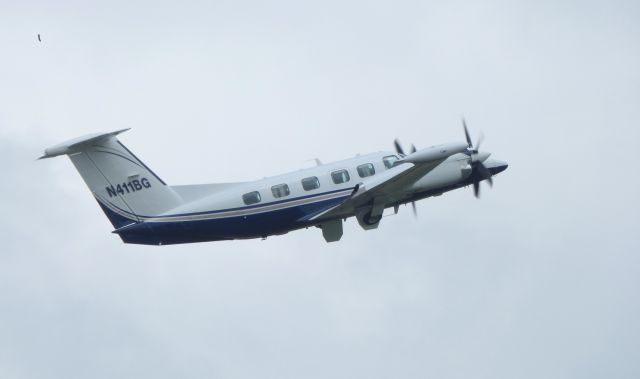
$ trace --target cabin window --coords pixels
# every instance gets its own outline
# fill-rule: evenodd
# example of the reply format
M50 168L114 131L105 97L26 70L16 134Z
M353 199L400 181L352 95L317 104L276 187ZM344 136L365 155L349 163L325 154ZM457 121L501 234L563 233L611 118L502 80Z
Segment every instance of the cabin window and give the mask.
M249 205L261 202L261 197L259 192L258 191L254 191L244 194L242 197L245 204Z
M277 184L279 185L272 186L271 189L273 196L276 198L287 196L290 194L290 190L288 185L286 184Z
M312 177L308 177L301 180L302 185L304 190L308 191L319 188L320 187L320 183L317 177L313 176Z
M347 182L351 179L347 170L339 170L331 173L331 175L332 179L335 184L339 184Z
M392 168L394 165L399 159L397 156L393 155L389 156L387 156L383 158L383 162L386 168Z
M375 169L373 165L374 164L368 163L366 164L362 164L357 167L357 171L360 177L362 178L374 175L375 173Z

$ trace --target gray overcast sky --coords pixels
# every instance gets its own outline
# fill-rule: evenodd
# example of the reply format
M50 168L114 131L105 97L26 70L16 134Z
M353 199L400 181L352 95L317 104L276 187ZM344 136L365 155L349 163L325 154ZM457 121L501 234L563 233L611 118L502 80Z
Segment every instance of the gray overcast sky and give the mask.
M637 147L640 136L640 3L632 1L456 1L188 2L1 2L0 10L0 158L3 164L0 270L0 377L5 378L355 378L567 378L640 378L640 246ZM487 135L483 147L511 165L478 202L468 189L420 202L418 221L406 207L397 216L384 218L379 230L365 232L349 219L342 242L327 245L316 228L269 239L159 247L122 245L67 158L35 161L45 147L84 133L133 127L120 139L170 184L250 180L308 166L314 157L327 161L390 148L394 137L419 146L464 141L459 117L464 113L475 138L481 130Z

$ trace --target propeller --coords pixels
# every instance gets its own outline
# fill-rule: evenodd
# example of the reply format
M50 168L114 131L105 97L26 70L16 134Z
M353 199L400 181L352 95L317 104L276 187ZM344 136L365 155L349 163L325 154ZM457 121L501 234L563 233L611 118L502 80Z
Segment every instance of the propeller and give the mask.
M402 156L406 156L408 154L405 154L404 150L401 145L398 139L394 139L394 146L397 153ZM417 208L414 200L410 203L412 204L412 210L414 215L417 219ZM410 151L411 154L416 152L417 150L416 146L412 143Z
M394 142L394 146L397 153L403 156L405 156L407 155L401 145L399 140L395 138ZM411 154L416 152L417 150L414 144L411 145L410 154Z
M478 153L479 147L484 139L484 135L481 132L474 149L465 119L462 118L463 127L468 148L466 153L470 158L470 164L472 168L471 178L473 179L473 189L475 197L479 199L480 189L479 182L486 179L490 186L493 186L492 174L478 157Z
M481 132L477 142L475 148L473 146L465 119L463 118L462 117L462 121L466 139L467 144L470 151L477 154L479 150L479 146L480 146L484 139L484 134Z

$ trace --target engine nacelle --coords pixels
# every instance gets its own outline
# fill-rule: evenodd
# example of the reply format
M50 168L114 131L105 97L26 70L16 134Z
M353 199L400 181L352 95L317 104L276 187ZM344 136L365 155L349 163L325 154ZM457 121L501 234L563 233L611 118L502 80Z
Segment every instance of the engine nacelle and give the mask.
M414 192L420 192L453 185L461 181L470 175L471 171L466 169L468 165L468 161L464 159L449 160L444 162L435 168L423 177L414 183L411 189Z

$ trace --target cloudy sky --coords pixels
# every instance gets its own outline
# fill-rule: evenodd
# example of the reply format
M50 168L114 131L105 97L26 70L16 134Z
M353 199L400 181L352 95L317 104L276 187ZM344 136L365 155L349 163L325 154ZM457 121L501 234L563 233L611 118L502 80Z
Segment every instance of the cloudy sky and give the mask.
M0 378L469 378L636 378L640 376L640 246L637 153L640 130L640 5L633 1L331 1L313 2L284 1L132 2L20 2L0 1L0 153L2 165L0 240ZM474 135L485 132L484 148L511 165L477 201L469 188L419 203L417 221L406 207L396 216L384 218L378 230L364 232L352 218L346 224L342 242L327 245L316 228L261 240L155 247L122 244L67 158L35 161L45 147L82 134L131 127L120 139L171 185L249 180L310 166L314 157L327 161L391 148L394 137L419 146L463 141L460 116L464 114Z

